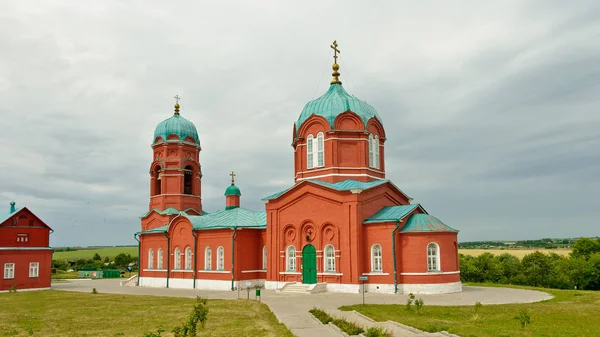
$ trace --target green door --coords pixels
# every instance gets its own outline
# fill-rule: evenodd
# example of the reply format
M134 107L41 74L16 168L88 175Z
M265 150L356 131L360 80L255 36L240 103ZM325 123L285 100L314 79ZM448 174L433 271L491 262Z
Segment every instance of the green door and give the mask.
M302 266L303 284L316 284L317 282L316 254L316 250L314 246L309 244L304 247L302 254Z

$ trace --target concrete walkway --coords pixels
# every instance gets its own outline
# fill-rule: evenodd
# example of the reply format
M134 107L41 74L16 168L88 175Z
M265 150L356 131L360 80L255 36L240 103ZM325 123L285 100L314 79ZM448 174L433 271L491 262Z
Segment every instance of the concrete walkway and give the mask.
M343 336L332 327L321 324L308 313L311 308L318 307L337 317L343 317L364 327L380 326L392 332L395 337L448 336L440 333L427 333L393 322L375 322L370 319L355 312L343 312L338 309L340 306L358 304L362 303L362 294L329 293L311 294L288 294L262 289L261 293L263 302L268 305L277 318L289 328L293 334L299 337L338 337ZM549 294L537 291L506 288L470 287L465 286L462 293L430 295L419 295L424 301L425 305L473 305L478 301L484 304L528 303L536 302L553 298ZM211 299L237 299L238 292L224 291L208 291L185 289L148 288L120 286L118 278L104 280L75 280L52 284L52 289L70 291L91 292L93 287L102 293L183 297L193 298L199 296ZM366 293L365 298L367 304L406 304L407 295L401 294L394 295L386 294ZM246 298L246 294L243 290L239 295L241 299ZM253 298L252 292L249 298Z

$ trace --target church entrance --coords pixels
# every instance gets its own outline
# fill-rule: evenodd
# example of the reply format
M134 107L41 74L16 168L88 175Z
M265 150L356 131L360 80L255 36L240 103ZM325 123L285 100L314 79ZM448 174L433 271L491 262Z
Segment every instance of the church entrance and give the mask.
M303 248L302 255L302 279L304 284L316 284L317 282L316 254L316 250L314 246L309 244Z

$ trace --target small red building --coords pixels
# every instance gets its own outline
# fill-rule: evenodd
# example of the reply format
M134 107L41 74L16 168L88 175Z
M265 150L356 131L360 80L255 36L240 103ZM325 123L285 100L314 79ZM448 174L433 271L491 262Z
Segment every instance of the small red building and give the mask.
M27 208L16 208L12 201L7 212L0 211L0 265L3 269L3 276L0 280L0 291L6 291L14 286L17 290L50 288L51 282L51 268L53 251L49 246L49 237L52 229Z
M292 143L294 160L294 185L265 198L265 211L253 211L240 207L241 192L232 179L231 184L226 190L224 208L213 213L207 213L202 209L201 188L200 142L194 124L179 114L179 104L175 104L175 115L157 125L152 143L153 159L150 165L150 196L149 211L141 217L141 232L135 234L140 240L140 264L139 286L226 290L257 285L272 289L320 291L359 292L364 280L368 291L390 293L448 293L462 291L458 261L457 231L429 214L386 177L385 166L385 151L387 136L380 116L373 107L346 92L339 78L337 62L333 67L333 80L327 92L320 97L306 104L292 130Z

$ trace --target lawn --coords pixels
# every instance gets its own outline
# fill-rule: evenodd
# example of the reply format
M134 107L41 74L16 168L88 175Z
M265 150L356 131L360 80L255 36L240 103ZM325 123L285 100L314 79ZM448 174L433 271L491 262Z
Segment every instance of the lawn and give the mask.
M69 251L53 252L53 260L63 260L92 259L97 252L101 257L103 259L108 256L111 260L117 255L121 253L127 253L134 257L138 256L138 246L133 246L131 247L101 247L89 249L82 249L74 251Z
M177 325L184 323L196 299L164 297L82 293L49 290L43 291L8 293L0 293L0 336L130 336L143 337L146 332L156 332L159 328L168 331ZM293 336L285 326L279 323L266 305L255 301L239 300L211 300L206 304L209 309L208 318L205 328L198 331L198 336L267 336L271 337L280 336L291 337ZM173 336L169 332L161 336Z
M412 311L407 311L404 305L358 305L339 308L343 310L355 310L378 321L393 320L423 330L431 332L444 330L465 337L557 337L561 336L596 337L600 328L600 321L597 314L600 303L600 292L588 291L560 290L519 287L544 291L552 294L556 297L550 300L536 303L526 304L483 305L475 316L475 306L427 306L426 302L421 310L421 314L417 314L414 305ZM524 309L531 317L531 323L522 331L518 320L514 318Z
M61 270L56 270L56 273L51 275L51 278L54 279L74 279L78 278L78 273L76 272L69 272Z
M477 256L487 252L496 255L504 254L505 253L509 253L521 259L526 255L533 253L537 251L547 254L554 253L565 256L568 256L572 250L568 248L548 249L538 248L540 249L459 249L459 253L466 255Z

